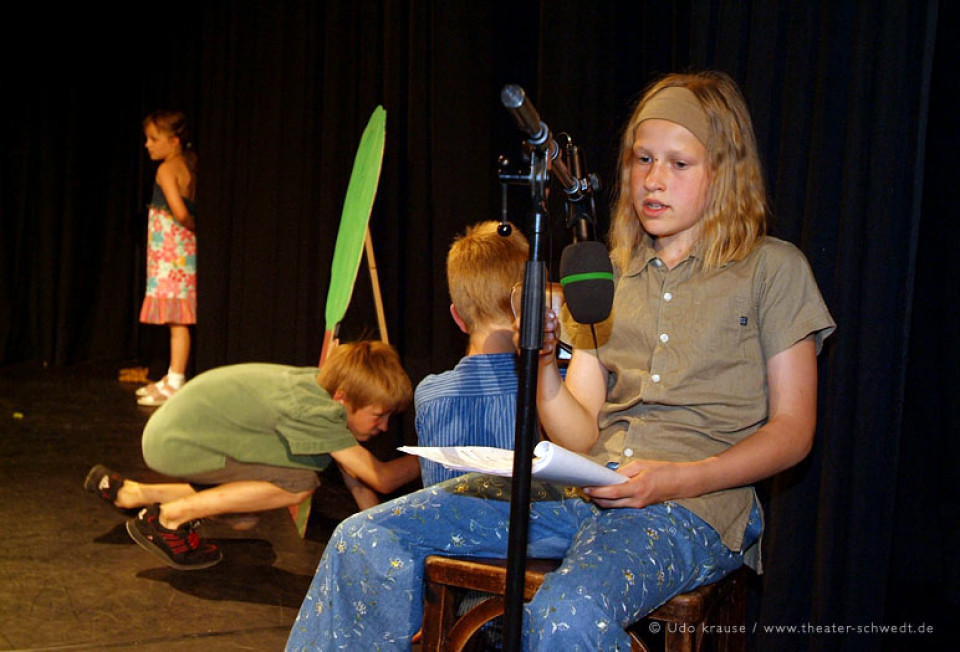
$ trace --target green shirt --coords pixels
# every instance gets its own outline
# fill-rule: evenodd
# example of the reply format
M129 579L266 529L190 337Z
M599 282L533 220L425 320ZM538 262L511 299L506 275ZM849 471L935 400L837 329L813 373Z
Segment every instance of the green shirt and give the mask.
M615 461L624 466L635 458L671 461L696 461L719 453L758 430L768 420L767 360L808 336L814 335L818 354L823 341L835 328L805 257L794 245L768 236L745 260L727 264L716 270L701 271L693 254L670 270L658 258L647 240L641 244L629 267L617 276L612 316L597 328L600 347L592 352L609 372L607 399L599 415L600 436L590 454L601 463ZM718 531L727 547L739 551L755 495L750 486L675 501L697 514ZM576 348L593 349L593 340L589 328L575 325L572 340Z
M223 469L226 457L242 462L295 468L324 469L331 459L328 453L357 445L357 441L347 427L345 408L331 397L316 381L317 367L300 368L273 364L251 363L221 367L203 373L188 382L150 418L144 430L142 443L145 462L154 470L175 477Z

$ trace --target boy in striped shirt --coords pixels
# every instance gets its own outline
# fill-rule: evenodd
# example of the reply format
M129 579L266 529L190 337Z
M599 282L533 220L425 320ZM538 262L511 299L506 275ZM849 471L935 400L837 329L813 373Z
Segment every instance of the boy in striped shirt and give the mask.
M529 245L523 234L514 226L508 236L499 235L497 221L484 221L469 227L451 246L447 259L447 278L451 301L450 312L455 323L469 338L466 354L453 369L425 377L415 390L416 428L420 446L486 446L513 449L517 392L517 364L513 324L515 319L511 305L511 290L523 280L524 267L529 255ZM422 480L425 487L462 474L420 457Z

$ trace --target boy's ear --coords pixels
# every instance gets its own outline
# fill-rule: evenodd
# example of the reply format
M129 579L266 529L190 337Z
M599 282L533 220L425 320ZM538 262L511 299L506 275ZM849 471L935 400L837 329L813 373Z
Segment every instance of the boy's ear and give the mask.
M450 312L453 319L459 328L462 332L469 335L469 330L465 323L463 319L460 315L453 303L450 303Z
M341 389L337 389L332 397L333 400L337 402L342 404L346 410L348 415L353 414L354 408L351 404L346 395Z

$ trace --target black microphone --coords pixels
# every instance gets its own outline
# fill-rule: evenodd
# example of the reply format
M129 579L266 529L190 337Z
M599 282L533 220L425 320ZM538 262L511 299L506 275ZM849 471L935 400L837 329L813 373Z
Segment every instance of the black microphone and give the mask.
M612 308L614 293L613 271L611 261L607 249L602 243L594 241L585 241L568 245L562 252L560 266L560 282L563 288L565 302L574 320L582 324L593 324L606 320Z

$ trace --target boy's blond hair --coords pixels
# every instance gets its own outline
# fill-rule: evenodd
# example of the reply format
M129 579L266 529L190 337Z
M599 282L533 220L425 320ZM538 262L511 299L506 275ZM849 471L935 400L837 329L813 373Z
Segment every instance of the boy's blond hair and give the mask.
M698 253L704 269L713 269L744 258L760 243L766 233L767 203L764 179L752 123L745 101L736 83L724 72L706 71L697 73L668 75L655 82L645 92L627 124L622 137L619 161L619 180L609 236L612 258L620 269L625 269L643 233L630 190L630 177L635 135L644 106L653 96L668 87L683 87L691 91L699 102L709 125L708 142L703 143L708 153L710 184L702 221Z
M394 413L402 412L411 404L413 392L411 381L402 367L398 354L392 346L380 341L369 340L346 343L336 346L327 357L317 376L318 383L332 396L339 390L352 408L357 409L374 405Z
M514 285L523 279L524 267L529 255L529 245L524 235L514 226L510 236L500 236L497 231L499 223L495 221L484 221L468 227L465 233L453 242L447 255L447 278L451 300L470 333L481 324L511 322L515 319L510 303L511 291Z

